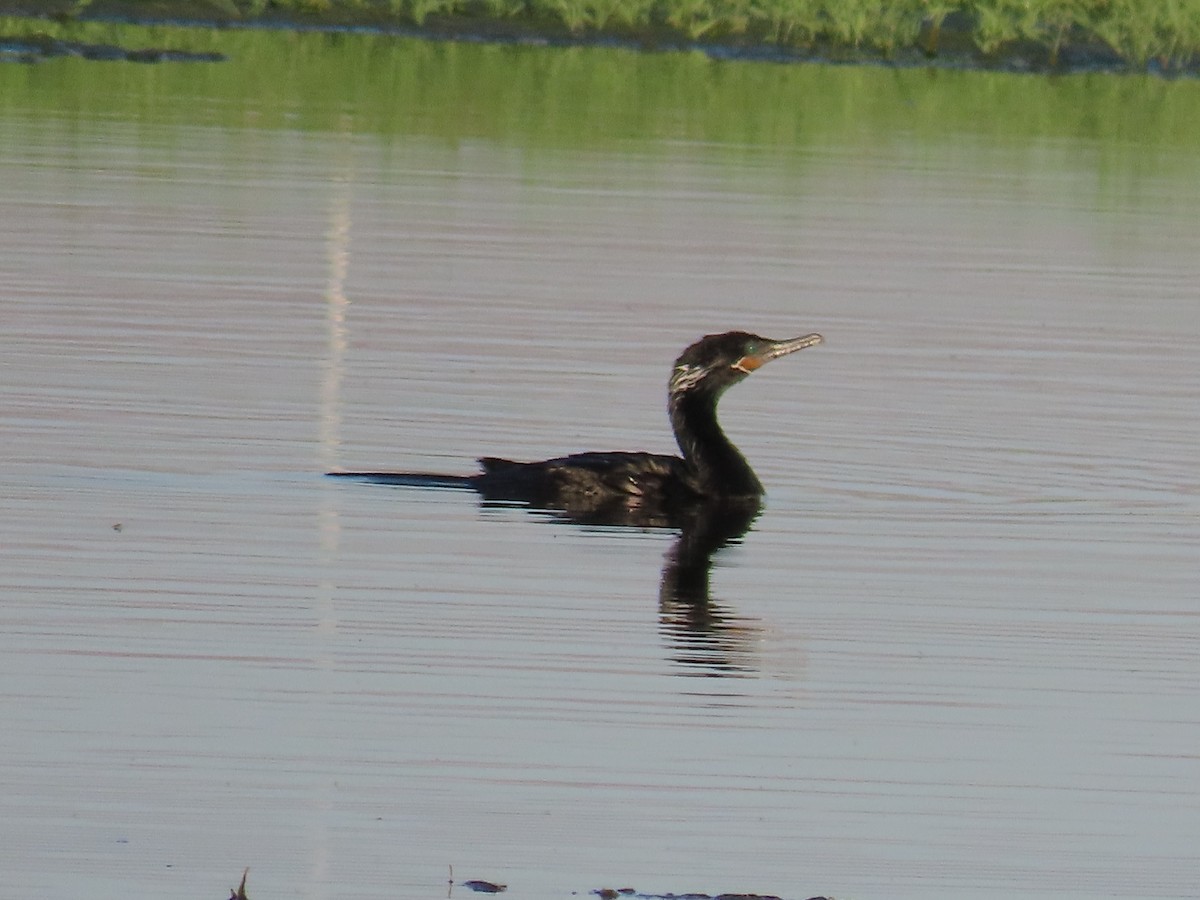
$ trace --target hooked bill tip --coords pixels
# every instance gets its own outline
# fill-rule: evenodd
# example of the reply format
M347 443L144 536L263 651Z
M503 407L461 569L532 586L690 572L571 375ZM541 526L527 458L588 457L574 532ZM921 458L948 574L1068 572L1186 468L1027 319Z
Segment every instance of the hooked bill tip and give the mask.
M778 342L777 346L781 347L786 352L801 349L823 343L824 339L822 335L817 333L813 333L793 339Z

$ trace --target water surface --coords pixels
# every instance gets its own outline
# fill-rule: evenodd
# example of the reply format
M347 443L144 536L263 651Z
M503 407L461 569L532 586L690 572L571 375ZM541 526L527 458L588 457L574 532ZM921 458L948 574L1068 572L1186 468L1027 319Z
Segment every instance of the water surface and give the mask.
M694 56L429 44L373 38L167 32L172 43L231 51L227 67L173 68L73 63L0 68L0 263L3 267L5 474L0 516L0 642L5 726L0 735L0 868L14 897L215 896L249 864L251 897L443 897L448 874L508 883L510 897L558 898L600 887L844 897L1185 897L1194 894L1200 812L1198 525L1200 202L1194 84L714 63ZM329 467L469 473L478 454L533 458L584 449L672 449L662 406L670 360L696 335L736 327L781 337L819 329L828 343L774 364L726 396L723 419L769 489L767 507L744 538L715 555L707 604L664 604L662 586L677 539L673 532L584 528L518 509L481 509L473 495L330 482Z

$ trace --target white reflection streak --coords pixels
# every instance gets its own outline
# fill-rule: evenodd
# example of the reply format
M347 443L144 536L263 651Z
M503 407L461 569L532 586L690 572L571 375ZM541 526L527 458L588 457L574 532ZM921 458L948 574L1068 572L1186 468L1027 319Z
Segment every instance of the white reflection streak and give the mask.
M329 278L325 292L327 339L327 350L321 382L319 405L319 461L324 471L329 471L333 466L340 442L340 389L343 378L347 342L345 321L349 303L345 293L345 284L349 266L352 171L347 171L335 178L330 210L330 226L327 232L327 254L329 262ZM330 504L333 494L326 492L327 502L321 507L320 538L324 559L330 560L338 549L339 525L336 509ZM333 584L322 582L322 611L332 611L325 603L332 597ZM333 620L322 617L321 628L333 627Z
M351 203L353 180L353 167L349 149L350 130L348 124L342 135L346 142L333 179L326 241L329 275L324 297L326 305L327 348L321 381L319 403L319 461L324 472L331 470L340 442L340 395L347 341L345 321L349 303L345 290L350 257ZM340 523L332 491L326 490L319 508L319 537L324 571L315 594L316 630L314 637L314 666L321 671L331 674L336 664L327 639L337 632L337 618L334 600L336 586L331 576L339 545ZM329 835L324 825L327 815L318 815L312 855L310 889L326 899L330 882ZM335 791L332 778L317 792L316 805L326 813L333 807Z
M335 181L336 192L332 199L330 213L330 227L327 233L327 252L329 263L329 278L325 293L327 331L327 352L321 384L319 440L322 466L328 471L334 465L340 440L340 387L342 382L346 344L345 318L349 303L344 290L349 264L350 224L350 177L344 174Z

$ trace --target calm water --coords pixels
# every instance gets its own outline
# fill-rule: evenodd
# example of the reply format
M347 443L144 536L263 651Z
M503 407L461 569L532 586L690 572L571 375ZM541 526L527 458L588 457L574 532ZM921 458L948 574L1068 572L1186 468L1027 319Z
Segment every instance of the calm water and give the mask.
M253 898L442 898L448 874L508 883L510 897L552 900L601 887L866 898L1193 897L1200 864L1200 475L1200 170L1197 84L715 64L688 56L434 45L375 38L154 32L156 40L233 50L226 67L54 64L0 67L0 251L5 469L0 505L0 868L4 897L219 897L248 864ZM474 495L329 482L328 467L470 472L477 454L536 457L583 449L672 449L662 406L670 360L696 335L736 327L781 337L819 329L828 343L771 366L726 396L722 417L768 486L768 507L746 536L714 557L708 601L684 609L663 599L675 534L582 528L516 509L481 509Z

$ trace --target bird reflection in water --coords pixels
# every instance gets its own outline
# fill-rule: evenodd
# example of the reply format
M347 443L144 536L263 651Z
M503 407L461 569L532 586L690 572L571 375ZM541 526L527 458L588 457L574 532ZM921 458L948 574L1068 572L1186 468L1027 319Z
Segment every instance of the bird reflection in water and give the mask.
M551 513L557 519L588 526L678 530L679 537L667 555L660 588L660 622L678 663L703 666L713 674L735 674L748 668L741 663L755 637L755 627L731 614L710 597L709 582L713 553L742 538L761 510L763 485L718 424L716 410L721 394L769 361L823 342L818 333L785 340L773 340L740 331L706 336L684 350L674 364L668 386L668 412L681 457L635 452L582 453L538 462L519 462L491 457L480 459L482 472L468 476L383 472L335 472L330 475L398 486L465 489L478 492L486 506L522 506Z

